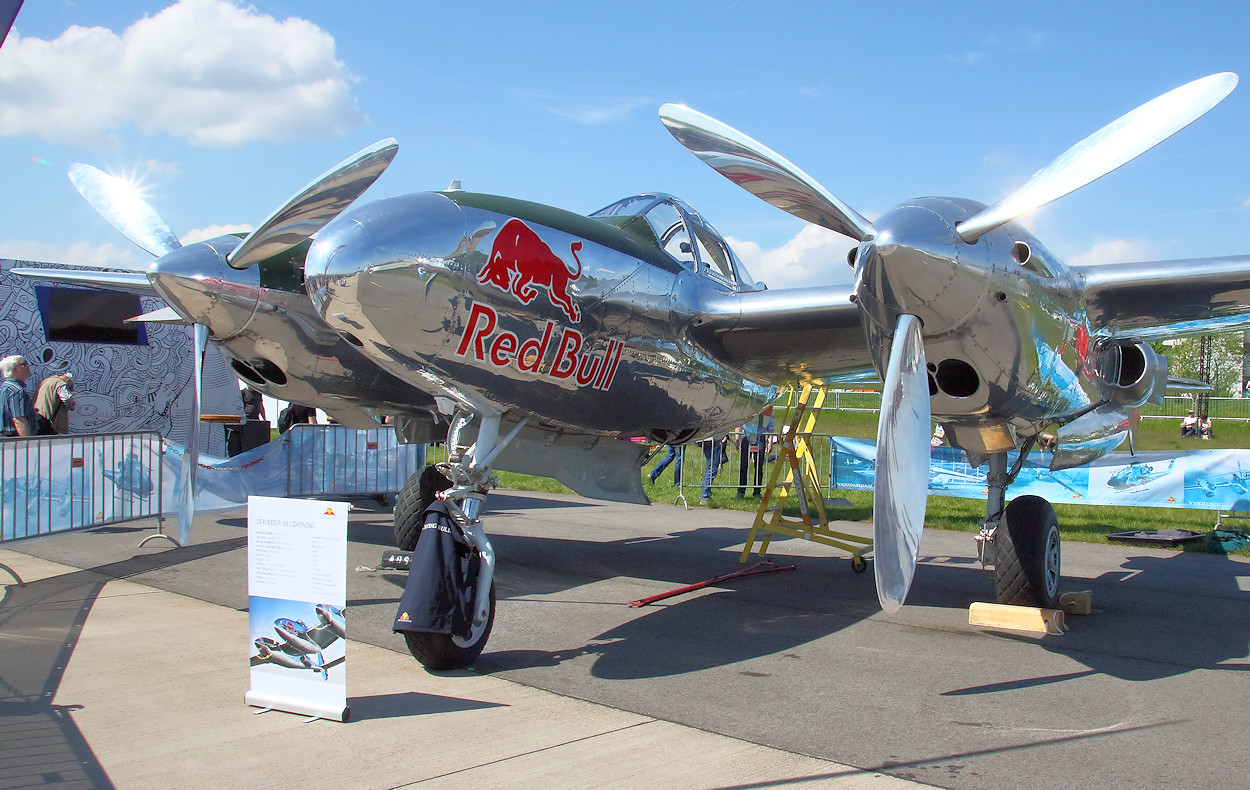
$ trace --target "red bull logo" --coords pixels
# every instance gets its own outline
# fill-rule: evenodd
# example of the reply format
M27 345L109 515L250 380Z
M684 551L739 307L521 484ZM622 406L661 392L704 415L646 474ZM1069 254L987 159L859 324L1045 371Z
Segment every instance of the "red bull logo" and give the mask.
M523 340L514 333L498 329L498 315L492 307L481 303L475 303L455 354L472 358L500 369L512 367L520 371L566 384L573 383L579 388L590 388L606 391L611 387L622 354L623 343L611 338L600 353L584 348L585 339L579 331L571 327L559 327L548 319L541 336Z
M551 304L561 309L571 322L580 322L580 307L573 302L568 290L569 283L578 279L582 269L578 253L582 246L581 240L570 243L570 251L576 263L576 271L570 272L564 261L552 251L536 232L519 219L508 219L496 237L487 262L477 277L478 282L511 294L523 304L529 305L538 295L537 286L545 289Z

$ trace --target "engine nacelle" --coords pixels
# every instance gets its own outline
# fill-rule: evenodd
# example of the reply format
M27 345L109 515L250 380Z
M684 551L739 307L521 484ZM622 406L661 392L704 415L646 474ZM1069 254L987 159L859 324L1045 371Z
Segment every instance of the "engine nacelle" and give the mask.
M1119 356L1118 375L1110 388L1109 398L1114 404L1133 409L1146 403L1163 404L1168 380L1168 360L1156 352L1148 343L1142 343L1118 345L1114 350Z

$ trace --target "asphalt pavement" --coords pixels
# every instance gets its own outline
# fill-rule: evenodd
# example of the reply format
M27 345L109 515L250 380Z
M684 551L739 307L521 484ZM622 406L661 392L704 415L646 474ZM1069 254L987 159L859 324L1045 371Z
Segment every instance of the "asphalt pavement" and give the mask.
M490 495L485 524L498 552L496 623L486 651L470 671L427 674L390 628L405 576L378 566L391 541L387 509L359 501L349 520L347 691L353 717L343 724L276 712L257 715L242 699L248 687L246 512L197 515L189 547L141 541L156 525L143 520L5 545L0 557L26 584L8 584L0 609L0 787L214 787L245 779L272 787L606 787L706 788L939 786L951 788L1246 787L1239 744L1250 720L1250 560L1110 545L1064 544L1064 590L1091 590L1094 614L1070 619L1067 634L1043 636L969 626L967 606L994 594L968 534L926 530L913 591L902 611L887 616L878 608L871 574L854 574L845 553L800 540L773 540L770 554L795 570L732 580L635 609L628 602L734 571L752 514L722 510L605 503L568 496L502 491ZM1142 526L1150 511L1125 509L1125 529Z

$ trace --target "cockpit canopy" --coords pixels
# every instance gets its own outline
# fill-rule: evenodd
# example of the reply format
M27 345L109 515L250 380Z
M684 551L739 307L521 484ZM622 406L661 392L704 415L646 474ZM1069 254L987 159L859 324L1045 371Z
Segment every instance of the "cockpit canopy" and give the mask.
M761 290L764 286L753 279L720 234L686 203L670 195L655 192L626 198L588 215L592 218L609 223L660 249L688 270L740 291Z

